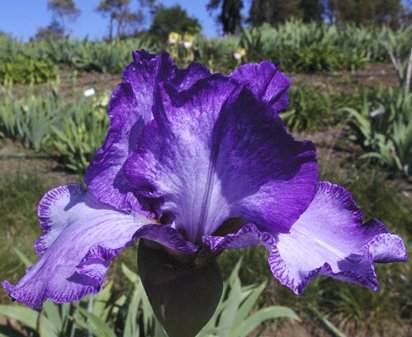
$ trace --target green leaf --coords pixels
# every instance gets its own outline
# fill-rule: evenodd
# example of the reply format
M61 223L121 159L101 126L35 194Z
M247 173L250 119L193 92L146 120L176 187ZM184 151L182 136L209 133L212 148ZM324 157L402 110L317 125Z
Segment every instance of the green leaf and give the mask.
M0 305L0 313L10 318L12 318L18 321L23 325L33 330L37 330L37 322L39 317L39 313L31 309L24 307L16 305Z
M138 289L135 289L132 296L130 303L128 307L128 311L125 323L123 337L139 337L139 328L136 321L138 312L138 309L140 301L140 295L138 291Z
M318 310L312 307L308 309L312 312L325 326L334 336L339 337L347 337L344 333L337 328L334 324L327 319L325 315L321 314Z
M79 311L87 318L88 318L89 322L88 328L92 331L95 336L100 337L116 337L116 335L109 325L104 321L98 318L97 316L83 308L79 307Z
M29 267L33 265L33 263L17 248L15 247L13 248L16 254L26 267Z
M59 337L59 333L61 330L61 326L59 330L59 327L56 328L55 322L54 322L43 315L41 315L40 318L39 323L39 327L38 329L40 337Z
M258 287L253 290L247 298L242 304L237 313L236 318L235 316L234 326L238 326L243 323L243 322L256 304L257 301L259 297L263 291L266 285L266 281Z
M101 291L94 295L93 294L94 299L93 304L93 313L98 317L105 319L105 313L111 297L112 293L113 285L113 281L111 281L105 285Z
M272 306L260 310L252 315L243 322L240 326L236 326L236 328L233 333L230 334L230 337L245 337L257 327L262 323L267 320L279 318L289 318L299 320L299 318L294 311L289 308L281 306Z
M132 271L131 271L123 262L121 266L122 271L125 275L130 281L131 283L135 283L140 282L140 278L139 277L136 273Z
M220 327L220 333L221 337L229 336L230 328L232 327L235 320L237 311L241 302L241 287L239 277L235 278L232 278L231 283L230 292L228 297L226 301L226 307L221 316L219 325Z
M43 308L42 317L46 314L47 320L54 326L56 333L59 333L62 329L62 321L60 316L59 309L57 305L49 301L47 301L43 304Z

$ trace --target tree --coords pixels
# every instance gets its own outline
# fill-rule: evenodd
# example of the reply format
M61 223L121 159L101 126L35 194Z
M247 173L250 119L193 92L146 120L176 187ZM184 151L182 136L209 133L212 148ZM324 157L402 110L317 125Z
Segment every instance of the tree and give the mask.
M119 34L120 27L122 26L122 21L125 16L125 12L128 12L130 3L130 0L102 0L96 9L96 11L101 13L104 16L109 16L109 39L112 40L114 35L114 25L117 21L117 34Z
M402 10L402 5L401 0L328 0L328 11L330 15L331 22L335 22L338 24L353 23L358 25L379 24L396 24L398 17Z
M397 24L398 15L402 12L402 5L401 0L381 0L377 1L376 0L375 11L374 13L376 21L381 24L387 23L392 24Z
M80 10L76 6L73 0L48 0L48 9L53 12L53 19L51 23L48 28L53 29L52 25L53 26L59 25L63 31L63 35L67 34L67 28L66 21L75 21L80 14Z
M176 32L182 34L186 33L193 34L197 33L202 29L197 19L190 17L184 9L180 5L176 5L168 8L160 5L157 10L155 14L150 28L150 32L157 35L163 39L167 39L170 32Z
M143 22L144 18L142 8L145 6L149 7L154 6L155 2L154 0L139 0L140 7L137 11L133 12L130 8L131 0L102 0L96 9L96 11L100 13L104 16L109 17L109 40L113 39L115 28L117 36L127 35L130 31L130 29L135 30L137 26Z
M243 7L243 0L210 0L207 6L208 11L211 12L221 7L220 13L217 19L222 24L223 28L223 32L226 34L235 34L240 32L242 27L242 21L241 10Z
M249 17L248 21L253 25L258 26L266 22L273 25L284 22L290 19L303 19L303 10L300 6L302 1L298 0L291 0L287 1L281 0L254 0L250 9L249 13Z
M303 21L305 22L309 22L313 21L322 22L323 18L324 11L324 7L321 0L301 0L299 6L303 13Z
M60 39L64 37L65 33L64 29L59 22L54 19L53 19L51 23L46 27L40 27L34 37L35 40L44 40L49 41L57 39Z

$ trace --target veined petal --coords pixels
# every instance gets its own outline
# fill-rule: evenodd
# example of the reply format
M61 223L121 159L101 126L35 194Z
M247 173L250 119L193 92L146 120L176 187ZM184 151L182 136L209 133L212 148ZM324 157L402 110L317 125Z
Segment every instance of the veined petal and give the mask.
M224 237L208 236L203 238L203 242L211 247L212 252L218 253L226 249L240 248L255 245L264 245L270 253L268 261L273 275L283 284L287 286L297 294L301 294L312 278L318 275L324 275L348 282L359 284L376 290L379 286L374 268L373 262L387 263L407 260L405 247L401 237L390 233L382 222L374 219L362 225L362 214L349 193L342 187L326 182L320 182L314 199L308 208L291 228L290 233L271 233L263 232L252 224L245 225L238 233L228 235Z
M276 113L280 112L287 109L289 101L288 98L288 89L292 83L284 73L279 71L280 63L272 63L268 61L264 61L258 64L254 63L250 63L241 65L230 74L228 76L235 79L241 83L247 84L256 97L271 104Z
M180 91L188 88L199 79L210 75L210 70L198 63L193 63L186 69L178 69L166 52L162 53L156 56L144 51L134 51L133 56L135 61L126 67L123 73L123 80L114 91L108 107L108 115L110 119L110 126L105 143L97 152L93 161L86 171L85 180L97 199L114 207L126 211L139 209L140 205L133 192L134 189L123 173L123 165L129 153L135 149L143 128L152 118L152 110L154 89L158 83L164 81L170 83Z
M388 233L386 226L378 220L372 220L364 225L362 214L348 191L341 187L327 182L320 182L314 200L294 225L288 235L282 233L277 236L276 248L270 252L269 263L273 274L282 284L286 285L299 295L304 289L312 278L319 274L333 277L345 281L359 284L376 290L379 284L376 277L373 262L393 262L406 260L406 252L402 239L396 235Z
M16 285L12 285L7 281L3 281L3 286L10 294L13 299L22 302L35 309L39 309L44 301L48 299L58 303L74 301L88 294L96 293L100 288L104 277L111 261L116 256L126 247L131 245L136 238L143 237L156 241L172 249L185 253L192 252L197 248L192 244L186 242L178 232L169 226L154 224L154 220L143 214L121 212L97 201L92 194L84 190L82 185L76 184L58 187L48 192L40 202L38 214L43 233L42 237L36 241L35 248L41 257L34 265L27 270L26 274Z
M266 103L257 100L249 90L235 81L219 75L214 75L198 82L189 90L179 93L170 85L160 85L154 109L154 120L145 127L138 150L130 156L125 165L125 172L129 180L138 187L138 193L144 196L163 200L162 210L174 214L176 228L184 230L189 240L199 242L202 236L213 233L227 218L240 216L272 230L287 231L309 204L316 190L317 168L314 145L309 142L298 142L286 133L280 120Z

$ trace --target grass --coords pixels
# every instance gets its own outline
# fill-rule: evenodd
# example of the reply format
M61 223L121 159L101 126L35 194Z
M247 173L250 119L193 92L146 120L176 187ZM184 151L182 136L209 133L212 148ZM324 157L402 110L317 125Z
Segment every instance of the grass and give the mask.
M17 175L15 176L4 176L3 174L0 178L0 253L2 257L0 265L0 273L1 279L17 280L21 274L24 267L15 253L14 248L18 248L31 259L35 259L35 254L33 248L33 239L39 236L41 232L37 224L36 210L36 206L42 195L46 192L47 188L46 183L35 177L29 178ZM1 299L3 300L7 294L2 290Z

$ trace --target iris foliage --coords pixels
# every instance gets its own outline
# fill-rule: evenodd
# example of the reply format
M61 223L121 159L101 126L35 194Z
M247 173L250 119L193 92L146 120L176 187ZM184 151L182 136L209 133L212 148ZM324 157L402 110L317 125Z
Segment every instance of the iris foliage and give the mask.
M297 21L292 21L275 28L265 25L259 28L245 29L241 36L215 39L207 39L200 35L194 37L191 61L200 61L212 69L228 73L236 64L233 55L237 48L244 47L248 53L247 60L255 62L265 59L279 59L283 61L283 70L301 72L351 70L363 68L373 62L389 61L390 57L381 42L390 41L401 51L407 50L411 39L411 30L404 28L394 31L384 27L372 30L368 28L349 26L341 28L313 23L304 23ZM131 60L129 50L146 49L156 53L165 47L149 35L131 39L96 42L86 39L82 41L78 40L36 41L25 43L13 40L5 35L0 35L0 82L10 81L16 83L45 83L57 77L57 66L64 66L81 71L93 71L118 74Z

